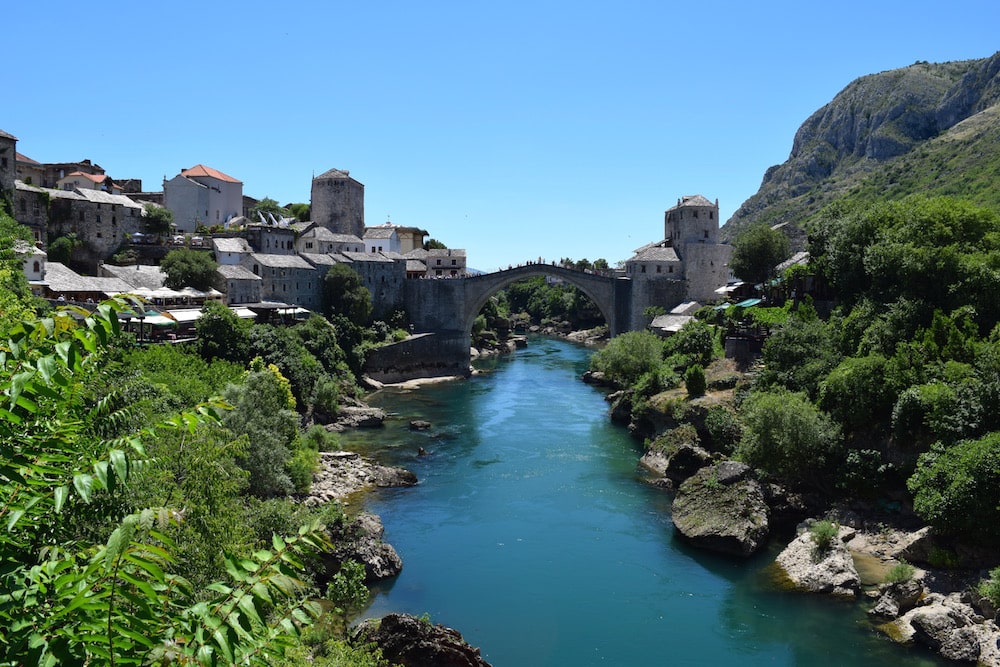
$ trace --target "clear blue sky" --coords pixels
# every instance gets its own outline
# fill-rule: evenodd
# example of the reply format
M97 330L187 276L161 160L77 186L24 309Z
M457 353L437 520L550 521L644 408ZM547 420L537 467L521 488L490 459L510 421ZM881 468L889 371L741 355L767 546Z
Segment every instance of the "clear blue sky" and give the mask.
M787 158L795 131L804 120L856 77L925 60L938 62L988 57L1000 48L1000 4L995 0L790 2L547 1L465 2L364 1L112 2L84 5L57 0L48 3L10 2L3 10L8 94L0 128L19 137L18 151L43 163L91 158L115 178L140 177L148 190L193 164L204 163L243 181L246 195L308 203L311 177L336 166L366 185L366 222L421 226L450 246L468 249L470 266L488 270L536 257L623 260L637 247L662 238L663 212L685 194L719 198L723 221L757 190L766 168Z

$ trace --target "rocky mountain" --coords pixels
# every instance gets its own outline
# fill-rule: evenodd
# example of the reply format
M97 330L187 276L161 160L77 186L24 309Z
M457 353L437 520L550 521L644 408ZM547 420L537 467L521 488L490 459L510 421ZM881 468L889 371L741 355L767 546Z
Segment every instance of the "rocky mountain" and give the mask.
M1000 211L1000 113L1000 51L989 58L937 64L918 62L904 68L864 76L854 81L803 123L796 133L788 161L767 169L760 190L742 205L722 229L723 238L732 238L743 226L759 222L804 227L823 206L844 197L865 201L897 198L916 193L956 195Z

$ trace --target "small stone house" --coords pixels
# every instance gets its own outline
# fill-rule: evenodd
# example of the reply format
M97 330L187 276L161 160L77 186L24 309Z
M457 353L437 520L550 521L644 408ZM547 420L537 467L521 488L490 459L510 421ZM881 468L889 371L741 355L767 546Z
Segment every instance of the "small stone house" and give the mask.
M217 268L217 272L225 289L226 297L226 303L230 305L235 304L257 303L261 302L261 290L262 278L242 265L232 264L220 264Z
M173 212L177 230L183 233L193 233L200 223L206 226L223 225L243 213L242 182L216 169L200 164L181 171L176 177L163 182L165 206Z

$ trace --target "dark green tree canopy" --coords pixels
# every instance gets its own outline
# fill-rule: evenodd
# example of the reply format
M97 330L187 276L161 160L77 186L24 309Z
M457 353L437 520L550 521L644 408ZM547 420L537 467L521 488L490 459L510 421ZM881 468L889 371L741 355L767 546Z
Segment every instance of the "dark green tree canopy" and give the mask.
M272 215L276 219L289 215L289 210L279 205L277 201L268 197L263 197L250 211L250 217L255 223L258 219L258 213L263 214L266 220L268 214Z
M172 289L177 289L188 286L201 290L208 290L212 285L217 265L207 252L200 251L188 248L179 248L169 252L161 262L161 269L168 275L163 284Z
M742 280L756 284L765 281L771 274L776 265L789 257L789 241L781 231L772 229L767 224L756 224L742 231L733 241L733 252L730 264L732 272Z
M173 228L174 215L170 209L147 202L144 206L144 221L147 229L150 233L157 234L169 234Z
M332 316L339 315L346 317L355 324L366 324L371 315L372 311L371 293L363 284L361 277L345 264L334 264L324 277L323 291L327 314Z

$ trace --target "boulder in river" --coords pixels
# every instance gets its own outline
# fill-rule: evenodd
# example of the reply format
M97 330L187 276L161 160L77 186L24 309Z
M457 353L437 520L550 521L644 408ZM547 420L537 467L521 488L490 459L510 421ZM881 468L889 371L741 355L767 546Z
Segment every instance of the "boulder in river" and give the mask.
M895 620L879 627L895 640L903 643L916 642L936 651L946 659L994 666L1000 665L1000 631L995 621L979 616L973 607L962 601L960 593L949 594L931 593L921 599L915 607Z
M391 613L379 619L368 619L357 628L352 637L352 642L357 644L372 643L381 648L383 655L390 663L410 667L491 667L480 655L480 649L469 645L458 631L441 625L434 625L427 621L405 614Z
M327 558L336 562L336 566L328 569L335 571L343 561L354 560L365 565L367 583L394 577L402 570L402 561L393 547L382 540L384 528L378 515L363 512L350 522L342 521L330 526L329 531L337 547Z
M680 485L672 506L672 518L676 529L696 546L719 552L747 557L759 550L764 544L768 535L768 509L761 484L752 476L750 468L745 464L733 461L725 461L701 469Z
M817 544L809 530L803 530L778 556L775 563L781 573L785 575L794 588L809 592L824 593L847 597L855 597L861 588L861 581L850 552L845 542L855 535L856 530L840 526L837 534L825 548Z

